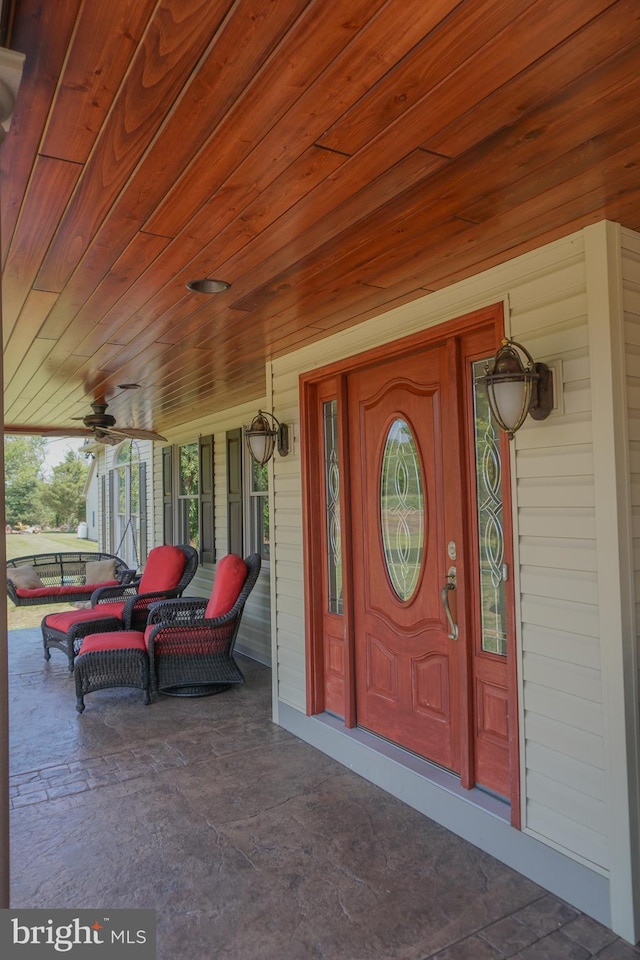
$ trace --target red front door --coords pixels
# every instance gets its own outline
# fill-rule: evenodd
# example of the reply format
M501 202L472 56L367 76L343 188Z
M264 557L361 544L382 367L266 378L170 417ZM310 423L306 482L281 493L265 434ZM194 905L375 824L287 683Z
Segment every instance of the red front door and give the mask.
M519 776L511 540L507 439L496 427L478 380L502 335L502 307L497 305L310 375L303 389L306 438L306 544L307 548L308 712L326 711L344 719L346 727L360 726L458 774L463 787L481 786L512 801L512 823L519 823Z
M442 597L448 574L457 575L456 558L461 540L460 463L456 440L455 390L450 389L449 354L444 344L351 374L348 379L349 432L353 558L356 701L358 724L451 770L459 771L461 698L459 650L446 617ZM457 618L460 598L451 591L444 591Z

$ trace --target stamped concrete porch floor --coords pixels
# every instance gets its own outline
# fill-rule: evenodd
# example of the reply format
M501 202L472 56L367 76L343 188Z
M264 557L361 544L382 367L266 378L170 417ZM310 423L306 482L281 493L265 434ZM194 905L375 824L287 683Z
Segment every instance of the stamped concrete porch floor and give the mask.
M318 960L495 960L511 956L527 960L638 960L640 952L565 903L271 723L270 718L270 670L250 661L242 661L248 684L218 696L185 700L163 697L145 708L138 690L112 689L88 695L85 714L76 714L74 689L63 654L54 650L48 665L43 660L39 629L9 633L12 832L12 907L83 908L152 908L158 912L158 960Z

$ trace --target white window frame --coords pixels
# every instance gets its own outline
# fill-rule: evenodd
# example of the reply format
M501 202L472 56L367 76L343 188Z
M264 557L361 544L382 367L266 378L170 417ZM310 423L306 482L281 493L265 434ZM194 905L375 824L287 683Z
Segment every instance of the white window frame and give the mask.
M174 470L174 487L175 491L174 506L174 519L177 542L183 544L192 544L199 552L200 528L200 511L199 498L200 488L199 484L200 464L198 440L175 445ZM196 493L181 494L181 451L188 447L194 447L196 454ZM196 533L196 543L191 543L189 518L190 504L194 500L197 510Z

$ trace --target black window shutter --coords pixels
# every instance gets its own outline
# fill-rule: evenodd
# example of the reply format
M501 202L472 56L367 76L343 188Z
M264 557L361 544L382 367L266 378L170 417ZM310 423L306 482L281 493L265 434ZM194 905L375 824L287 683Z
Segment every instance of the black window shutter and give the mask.
M139 500L140 522L140 542L138 545L138 558L141 567L147 559L147 498L146 475L146 462L141 461L139 465Z
M200 475L199 479L200 555L201 562L213 564L215 559L214 494L214 440L213 435L199 438L199 465Z
M243 556L243 499L242 476L242 429L238 428L227 432L226 436L227 456L227 486L228 530L228 552Z
M173 460L173 449L170 445L162 448L162 478L163 500L163 538L164 544L173 544L173 472L172 468Z

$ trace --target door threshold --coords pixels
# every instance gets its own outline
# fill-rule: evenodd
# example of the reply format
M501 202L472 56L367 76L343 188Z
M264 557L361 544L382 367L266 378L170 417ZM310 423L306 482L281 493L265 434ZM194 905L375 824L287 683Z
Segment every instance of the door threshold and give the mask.
M420 776L424 780L510 824L511 820L511 808L509 803L502 798L479 787L468 789L463 788L458 776L432 762L426 760L378 735L359 727L347 728L341 719L329 713L314 715L313 719L330 727L345 737L366 747Z

